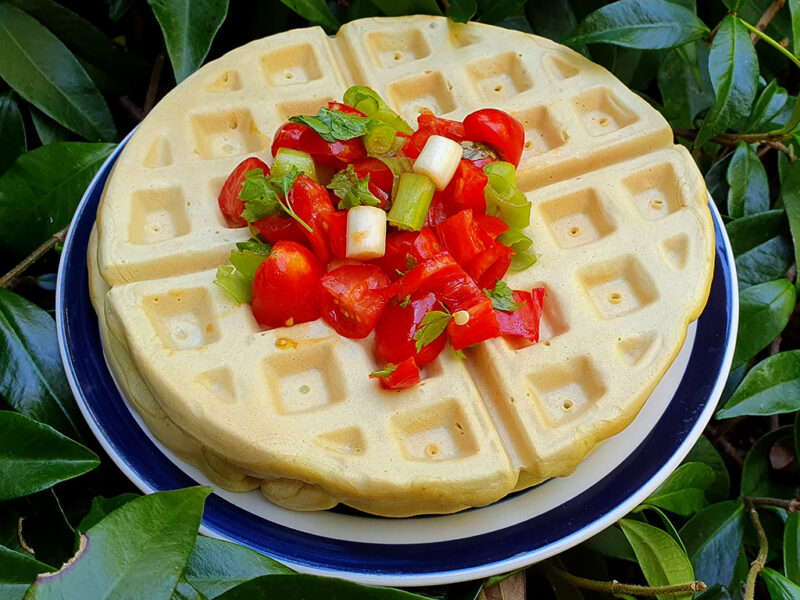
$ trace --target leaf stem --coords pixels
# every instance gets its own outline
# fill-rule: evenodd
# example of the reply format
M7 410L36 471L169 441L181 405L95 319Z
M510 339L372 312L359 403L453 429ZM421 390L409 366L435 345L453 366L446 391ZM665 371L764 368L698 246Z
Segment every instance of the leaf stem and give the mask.
M736 146L740 140L749 143L763 143L787 153L788 155L789 150L782 142L790 138L792 134L774 133L751 133L747 134L739 133L723 133L715 136L710 141L721 145L730 146ZM697 137L698 130L694 129L673 129L675 136L691 140Z
M785 509L788 513L796 512L800 512L800 500L795 499L789 500L761 497L744 497L743 501L745 505L751 508L770 507L775 507Z
M744 27L749 30L753 34L761 38L770 45L774 47L799 68L800 68L800 60L779 43L762 31L737 16Z
M755 26L758 30L763 32L778 12L783 6L787 0L774 0L765 11L759 19ZM753 44L757 43L759 36L752 34L751 37Z
M66 227L55 234L26 257L18 264L0 278L0 287L10 289L14 287L15 279L39 260L59 243L63 243L67 231Z
M759 544L759 550L756 559L751 563L746 582L743 596L743 600L753 600L755 588L756 579L758 575L764 567L766 563L768 551L768 541L764 530L760 522L756 508L750 505L750 515L758 536Z
M549 573L566 581L577 587L615 595L620 594L649 597L668 594L705 591L707 586L702 581L695 581L685 584L657 587L653 587L621 583L615 580L608 582L587 579L564 571L550 565L544 565L544 569Z

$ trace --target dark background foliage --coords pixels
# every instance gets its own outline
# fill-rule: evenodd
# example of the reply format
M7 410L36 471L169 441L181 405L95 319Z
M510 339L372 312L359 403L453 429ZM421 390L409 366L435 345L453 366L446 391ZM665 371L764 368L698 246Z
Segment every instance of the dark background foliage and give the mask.
M553 598L562 600L641 596L721 600L770 596L774 600L800 600L800 520L798 496L800 441L800 351L796 292L800 226L800 104L797 100L800 53L800 0L540 0L299 0L236 2L225 0L0 0L0 250L0 366L0 598L393 598L492 599ZM53 318L55 273L65 230L88 182L119 140L143 118L159 98L206 61L254 39L312 23L334 33L340 24L360 17L419 13L485 22L541 35L567 44L607 68L664 114L674 129L677 142L690 148L726 223L738 270L741 311L733 368L715 418L680 468L649 498L618 524L564 554L511 576L411 592L372 588L298 574L246 548L196 535L208 487L141 496L111 462L87 430L70 393L57 351ZM57 578L45 576L77 554L79 558Z

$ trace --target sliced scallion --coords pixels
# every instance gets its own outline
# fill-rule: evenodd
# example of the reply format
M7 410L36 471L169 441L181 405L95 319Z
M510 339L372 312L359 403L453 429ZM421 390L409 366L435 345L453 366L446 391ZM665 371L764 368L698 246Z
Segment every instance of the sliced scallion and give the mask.
M511 185L501 176L493 173L487 173L488 181L484 191L487 209L487 214L498 216L512 228L522 230L530 224L530 218L531 206L526 197L515 187Z
M410 135L414 132L405 121L387 105L381 97L373 90L365 86L353 86L346 91L343 98L344 103L358 110L367 116L386 124L398 130Z
M387 217L389 224L405 230L420 231L424 224L435 190L433 182L426 176L413 173L404 173L400 178L394 203Z
M273 164L271 168L270 175L275 178L281 177L291 172L292 167L303 173L316 182L318 182L315 163L310 154L300 151L283 147L278 150Z
M498 236L497 241L511 248L515 252L509 270L513 272L520 272L535 264L537 257L532 247L533 241L520 231L514 229L510 229Z

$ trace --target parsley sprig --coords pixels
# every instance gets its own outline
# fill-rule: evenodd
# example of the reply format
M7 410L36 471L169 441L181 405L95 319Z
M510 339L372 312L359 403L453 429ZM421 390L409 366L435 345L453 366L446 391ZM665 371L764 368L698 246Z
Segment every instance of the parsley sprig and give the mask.
M519 309L521 305L513 299L513 292L504 281L496 280L495 288L491 290L484 288L484 294L492 301L493 309L509 312L513 312Z
M383 368L370 373L369 378L376 378L387 377L393 373L397 369L398 365L390 363Z
M247 171L238 198L246 204L241 216L250 223L263 218L275 215L281 210L294 219L309 232L314 231L305 221L294 212L286 198L296 178L301 172L293 165L286 174L278 177L265 176L261 168Z
M413 339L416 340L415 346L418 353L422 348L436 340L445 330L448 324L453 318L448 312L440 311L429 311L423 318L414 334Z
M304 124L318 133L325 141L332 142L339 140L345 141L366 134L372 119L365 117L335 111L322 107L315 116L307 115L293 116L288 120L293 123Z
M338 209L342 210L362 205L373 206L379 206L381 202L369 189L370 174L368 174L363 178L359 178L352 164L348 164L346 169L336 173L331 181L326 187L334 191L334 194L341 200L338 204Z

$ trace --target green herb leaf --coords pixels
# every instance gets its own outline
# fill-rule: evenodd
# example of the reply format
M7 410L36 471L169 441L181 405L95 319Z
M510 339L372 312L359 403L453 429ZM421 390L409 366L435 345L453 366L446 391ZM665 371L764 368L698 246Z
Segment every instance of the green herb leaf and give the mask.
M288 195L296 179L302 173L296 166L292 165L284 174L276 177L272 176L269 179L270 184L277 188L277 192L284 197Z
M647 524L627 519L621 519L619 524L632 547L635 553L646 580L650 586L657 587L691 583L695 579L690 561L671 536L662 530ZM688 592L683 594L663 595L656 596L660 600L689 600L693 594Z
M446 312L440 311L429 311L423 318L414 334L413 339L416 340L416 351L420 352L423 347L431 343L439 337L446 329L448 324L453 317Z
M0 411L0 501L21 497L46 489L59 482L76 477L93 469L100 464L99 458L88 449L64 436L50 427L20 414L10 411Z
M340 24L329 8L325 0L281 0L281 2L302 17L308 20L310 23L324 27L333 33L340 28Z
M3 142L0 146L0 175L4 172L13 164L17 157L24 153L27 149L27 142L23 119L13 92L9 91L0 95L0 138Z
M761 161L756 155L751 146L740 141L729 164L726 177L729 184L728 201L728 215L734 219L767 211L770 207L769 196L769 187L765 169Z
M56 569L39 561L28 554L0 546L0 598L14 599L22 598L30 585L40 573L51 572Z
M783 551L784 569L786 577L796 584L800 585L800 512L794 512L789 514L785 524L783 543Z
M81 440L78 423L82 423L81 416L74 402L64 373L58 348L55 323L50 315L29 301L0 287L0 394L13 408L27 416L47 424L69 437Z
M500 280L496 280L496 284L493 290L484 289L484 294L492 301L493 309L509 312L513 312L519 309L520 305L513 298L513 290L508 287L506 283Z
M54 600L66 598L91 598L95 599L120 597L122 589L126 598L165 598L170 596L188 560L194 546L206 496L212 491L210 487L194 487L186 489L154 493L131 501L114 511L81 536L81 544L76 555L59 573L57 577L39 576L26 595L27 600Z
M730 239L735 261L740 289L782 277L790 267L793 261L791 242L786 238L786 216L784 210L773 210L738 219L726 225L726 230Z
M393 373L397 369L397 365L391 363L386 365L383 369L377 370L370 373L370 378L376 378L387 377Z
M653 505L683 516L689 516L702 510L707 503L703 492L712 485L715 479L714 471L707 465L697 462L690 462L680 465L661 486L648 497L645 503Z
M271 245L254 238L252 238L246 242L237 242L236 246L239 251L243 251L251 252L256 254L269 255L272 249Z
M740 385L722 409L716 414L716 418L730 418L743 415L769 415L786 413L800 410L800 350L792 350L773 355L760 362L748 372Z
M589 14L563 43L570 45L581 45L589 43L607 43L630 48L647 49L672 48L703 37L710 31L693 13L678 4L662 0L619 0Z
M755 442L745 458L742 472L740 496L751 497L793 498L797 487L790 481L782 481L772 468L769 458L770 452L775 444L785 439L792 437L792 426L787 425L767 433Z
M261 600L274 599L335 600L341 599L354 600L431 600L428 597L396 589L373 587L366 586L338 579L308 575L293 574L289 575L268 575L256 578L241 584L216 598L216 600Z
M758 73L758 60L748 32L736 16L728 15L723 21L714 39L709 55L709 71L715 94L715 101L704 120L696 140L696 145L702 145L719 133L723 132L748 113L755 97Z
M348 114L322 107L315 116L302 115L292 117L288 120L293 123L297 123L306 125L318 133L325 141L332 142L339 140L344 141L361 136L367 133L368 127L371 119L367 117L362 117L358 115Z
M363 178L359 179L352 164L348 164L347 169L337 172L334 176L332 180L326 187L334 191L334 194L341 200L338 204L338 209L342 210L361 205L374 206L379 206L381 201L370 192L369 187L370 175L368 174Z
M740 307L738 333L732 367L734 369L746 363L781 333L786 326L794 309L796 301L796 292L794 286L786 279L779 279L747 288L739 293Z
M259 168L247 171L238 198L245 203L245 208L241 215L248 223L276 214L280 208L279 192L272 186L270 181L264 174L263 169Z
M760 572L760 576L766 584L770 598L778 600L800 600L800 586L773 569L766 567Z
M461 144L463 151L462 158L473 161L476 161L488 159L497 160L498 156L490 147L485 144L471 141L462 141Z
M59 39L31 16L8 3L0 3L0 77L23 98L63 125L91 141L112 141L118 134L107 104L85 70Z
M727 587L731 585L743 540L745 520L743 504L739 501L726 501L709 506L694 516L682 527L679 533L684 542L687 552L692 564L695 578L704 582L710 587L718 583Z
M217 32L227 16L229 0L147 0L162 30L177 84L179 83L199 68L206 57Z
M407 307L409 303L411 298L411 294L408 294L403 300L399 302L399 304L402 308L406 308Z
M96 172L114 148L113 144L101 144L78 142L66 142L37 148L20 156L17 160L0 178L0 247L15 254L24 255L29 253L68 224L87 186ZM0 4L0 13L4 5Z

